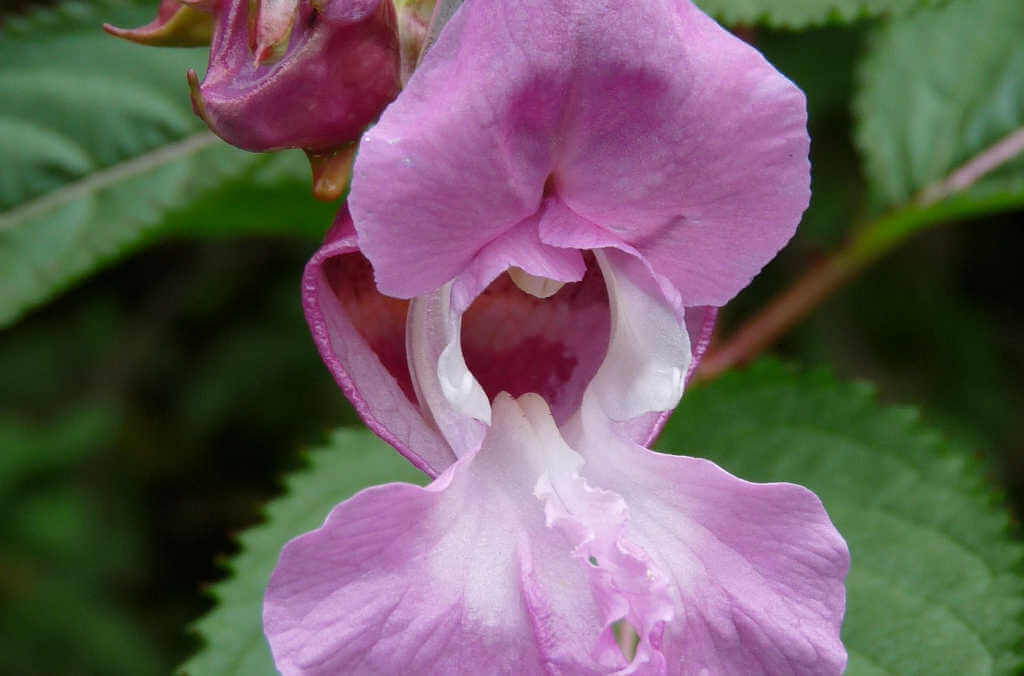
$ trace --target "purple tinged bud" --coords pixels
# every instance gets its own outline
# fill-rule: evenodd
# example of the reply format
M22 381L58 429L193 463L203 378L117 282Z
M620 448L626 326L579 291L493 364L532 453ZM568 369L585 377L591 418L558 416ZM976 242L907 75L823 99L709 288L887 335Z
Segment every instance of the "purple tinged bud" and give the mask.
M206 3L194 0L161 0L155 19L148 24L134 29L126 29L104 24L104 30L114 36L149 46L200 46L210 44L214 21L212 7Z
M352 143L398 93L400 61L395 11L389 0L223 0L218 8L208 68L202 84L191 70L188 75L194 110L216 134L237 147L256 152L286 148L302 148L313 157L334 157Z

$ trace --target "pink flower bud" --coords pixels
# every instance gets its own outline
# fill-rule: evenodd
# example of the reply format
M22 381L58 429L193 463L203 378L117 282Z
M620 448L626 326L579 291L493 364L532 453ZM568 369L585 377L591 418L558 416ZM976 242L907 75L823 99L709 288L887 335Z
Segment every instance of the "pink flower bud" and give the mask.
M188 74L194 108L214 132L233 145L253 152L296 147L318 156L334 155L354 142L399 91L400 58L395 13L390 0L256 0L220 0L208 68L202 84L192 70Z

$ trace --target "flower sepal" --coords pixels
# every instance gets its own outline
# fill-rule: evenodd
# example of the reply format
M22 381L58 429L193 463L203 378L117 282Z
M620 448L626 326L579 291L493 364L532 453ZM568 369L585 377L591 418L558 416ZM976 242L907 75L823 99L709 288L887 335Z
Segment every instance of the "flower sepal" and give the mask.
M107 23L102 28L111 35L144 45L155 46L191 47L209 45L214 27L214 18L211 4L200 0L162 0L157 10L157 15L149 24L132 29L120 28Z

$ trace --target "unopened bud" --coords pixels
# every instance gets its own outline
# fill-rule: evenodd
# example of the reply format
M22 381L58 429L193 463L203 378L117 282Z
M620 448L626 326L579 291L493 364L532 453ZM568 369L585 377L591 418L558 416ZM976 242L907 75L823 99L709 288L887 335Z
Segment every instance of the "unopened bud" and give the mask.
M315 6L311 0L223 0L219 6L207 73L200 84L193 73L189 76L194 108L215 133L231 144L253 152L299 147L314 155L331 155L358 139L365 128L399 92L399 52L395 12L389 0L323 0Z

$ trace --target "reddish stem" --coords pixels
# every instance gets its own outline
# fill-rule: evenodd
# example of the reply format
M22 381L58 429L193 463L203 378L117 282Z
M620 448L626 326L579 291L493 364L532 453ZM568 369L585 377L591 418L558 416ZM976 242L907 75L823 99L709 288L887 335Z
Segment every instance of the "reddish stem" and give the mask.
M859 272L931 221L920 217L922 213L939 202L964 190L988 173L1024 152L1024 126L984 150L945 177L925 187L908 206L891 213L857 231L845 246L807 271L802 278L778 295L755 316L743 325L719 347L713 347L692 376L698 382L711 379L731 368L749 361L771 346Z

